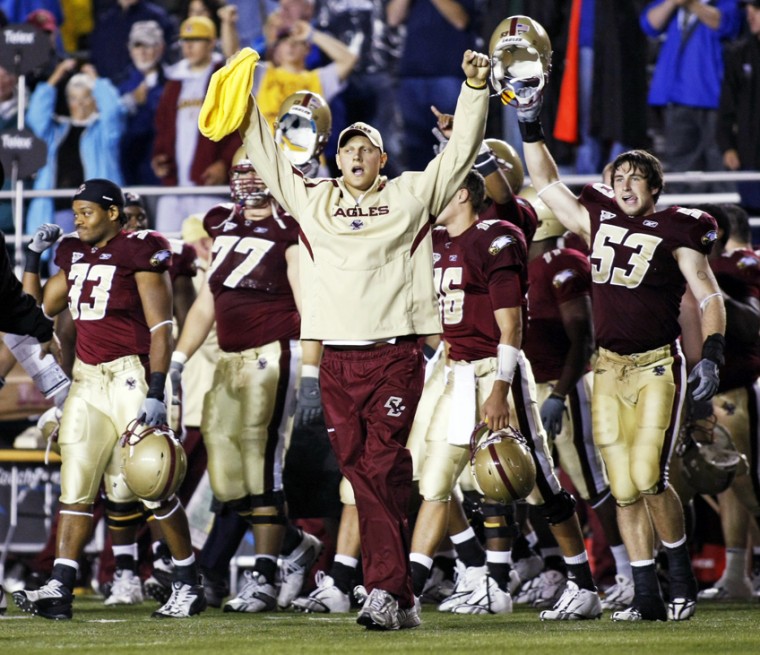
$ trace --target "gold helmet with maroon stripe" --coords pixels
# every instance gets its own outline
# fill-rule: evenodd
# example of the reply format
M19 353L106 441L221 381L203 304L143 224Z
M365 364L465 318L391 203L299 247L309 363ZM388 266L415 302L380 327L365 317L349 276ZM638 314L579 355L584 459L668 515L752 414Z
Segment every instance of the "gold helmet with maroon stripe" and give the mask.
M332 129L332 118L329 106L321 95L308 91L299 91L287 97L282 103L275 124L275 139L294 166L301 167L319 156L326 146Z
M492 432L485 423L480 423L473 431L470 444L471 457L470 462L473 475L484 496L492 500L506 504L525 498L531 493L536 481L536 473L535 464L525 438L520 432L510 426L501 430Z
M128 426L121 438L120 443L122 451L121 469L127 486L140 499L150 501L160 501L168 499L175 493L183 481L187 468L187 460L185 451L172 430L167 426L148 426L135 419Z
M535 104L540 97L550 72L552 49L549 37L542 25L530 17L518 15L505 18L495 29L490 39L489 50L491 61L491 82L493 87L500 95L503 103L522 108L528 108Z
M494 154L500 167L504 172L513 194L517 194L523 185L524 179L524 169L518 153L513 146L502 140L490 138L484 141Z

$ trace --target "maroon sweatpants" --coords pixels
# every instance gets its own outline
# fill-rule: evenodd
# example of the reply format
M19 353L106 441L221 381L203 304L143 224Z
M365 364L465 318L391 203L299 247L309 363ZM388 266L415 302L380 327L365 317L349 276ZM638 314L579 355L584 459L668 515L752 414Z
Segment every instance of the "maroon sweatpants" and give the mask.
M397 596L400 608L409 608L413 602L409 557L410 537L407 517L412 483L412 462L410 453L405 447L424 382L424 367L422 351L417 341L402 340L397 344L368 349L337 349L326 346L320 368L320 383L323 407L328 433L342 472L352 485L358 509L364 580L368 592L378 588Z

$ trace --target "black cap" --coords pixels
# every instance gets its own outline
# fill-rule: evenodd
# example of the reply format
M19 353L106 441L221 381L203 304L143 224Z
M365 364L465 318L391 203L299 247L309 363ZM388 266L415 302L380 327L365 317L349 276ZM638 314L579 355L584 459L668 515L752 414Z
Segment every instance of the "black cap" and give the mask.
M145 211L145 204L143 198L138 193L128 191L124 193L124 207L135 206L139 207Z
M112 205L123 208L125 203L123 194L119 186L109 180L96 178L85 181L75 192L73 200L80 200L94 202L106 209Z

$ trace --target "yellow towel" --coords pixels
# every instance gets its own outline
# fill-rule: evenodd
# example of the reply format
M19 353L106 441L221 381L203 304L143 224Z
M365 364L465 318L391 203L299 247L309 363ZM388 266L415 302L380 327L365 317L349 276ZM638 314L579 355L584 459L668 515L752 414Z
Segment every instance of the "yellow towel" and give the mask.
M213 141L218 141L238 129L243 120L252 88L255 66L259 59L259 54L250 48L243 48L220 69L213 74L202 106L198 121L200 132Z

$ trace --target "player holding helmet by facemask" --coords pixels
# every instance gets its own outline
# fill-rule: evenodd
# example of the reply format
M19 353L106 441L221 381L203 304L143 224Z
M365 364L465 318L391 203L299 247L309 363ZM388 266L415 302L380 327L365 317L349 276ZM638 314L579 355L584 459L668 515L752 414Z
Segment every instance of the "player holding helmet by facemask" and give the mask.
M683 515L679 499L668 483L668 465L686 391L686 369L680 346L678 317L680 302L687 283L699 303L703 344L702 358L689 375L690 393L697 400L710 398L718 389L718 369L723 363L725 313L722 297L706 257L717 237L715 219L702 211L671 207L658 212L655 205L664 186L661 163L647 151L636 150L621 154L613 163L612 188L601 184L588 185L577 197L560 180L557 167L545 145L540 116L542 89L548 76L544 43L535 21L523 16L512 16L501 23L492 39L493 82L505 102L516 106L528 171L538 195L567 229L582 236L590 246L593 290L593 318L599 353L594 369L592 412L594 439L604 459L617 509L619 527L631 560L635 592L633 605L612 615L613 620L685 620L695 613L697 588L687 549ZM660 538L669 561L670 595L667 607L661 595L653 558L655 535Z

